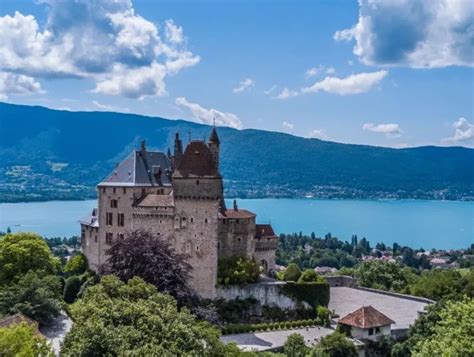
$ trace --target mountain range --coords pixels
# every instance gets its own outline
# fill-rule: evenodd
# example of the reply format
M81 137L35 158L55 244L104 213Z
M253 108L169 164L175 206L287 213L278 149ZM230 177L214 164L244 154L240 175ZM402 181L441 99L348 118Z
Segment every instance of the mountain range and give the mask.
M221 169L227 197L295 197L340 198L397 198L474 200L474 149L459 147L440 147L430 146L400 149L348 144L299 137L283 133L251 129L239 130L219 126L218 131L221 143ZM175 133L179 131L185 142L190 139L205 139L211 131L209 126L188 121L110 112L75 112L49 109L42 107L0 103L0 201L7 202L64 199L83 199L95 197L95 185L109 173L117 162L124 158L144 138L148 147L165 151L172 146Z

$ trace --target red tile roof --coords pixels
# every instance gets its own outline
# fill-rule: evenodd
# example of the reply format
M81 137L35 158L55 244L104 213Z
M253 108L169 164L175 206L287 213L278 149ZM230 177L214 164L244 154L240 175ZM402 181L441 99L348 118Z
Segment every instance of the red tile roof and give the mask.
M202 141L191 141L187 147L172 177L220 177L211 153L206 144Z
M373 307L369 305L370 306L364 306L358 309L339 319L338 323L355 327L366 329L376 327L384 326L396 323L385 315Z
M256 233L255 237L258 239L268 237L276 237L276 235L273 230L272 226L269 224L257 224L256 227Z
M239 210L229 209L231 210L226 210L221 216L221 218L234 219L245 219L252 218L256 217L256 214L244 209L237 209Z
M170 195L169 195L148 194L136 205L139 207L173 207L174 205L174 196Z

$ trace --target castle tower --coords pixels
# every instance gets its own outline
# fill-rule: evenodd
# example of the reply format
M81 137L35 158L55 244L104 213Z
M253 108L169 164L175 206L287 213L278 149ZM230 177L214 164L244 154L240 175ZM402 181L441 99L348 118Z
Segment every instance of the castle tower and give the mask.
M174 151L173 164L174 168L178 167L178 166L183 154L182 140L179 138L179 134L178 131L175 135Z
M220 170L219 166L220 146L220 142L217 134L216 127L214 126L211 133L208 143L209 150L210 150L216 167L219 172Z

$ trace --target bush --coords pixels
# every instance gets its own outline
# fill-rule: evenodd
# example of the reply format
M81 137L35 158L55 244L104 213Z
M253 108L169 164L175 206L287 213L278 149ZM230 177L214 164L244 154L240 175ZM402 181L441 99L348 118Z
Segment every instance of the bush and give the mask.
M299 283L308 282L325 282L326 280L313 270L311 269L306 269L301 275L298 280Z
M66 264L65 268L64 269L65 272L74 275L79 275L85 273L88 268L88 264L87 259L83 254L79 254L71 257Z
M251 260L245 257L238 256L229 257L220 259L218 263L218 276L217 278L218 284L227 285L244 285L257 282L260 275L260 269L258 264L253 259Z
M67 279L66 278L66 283L64 288L63 297L64 301L69 304L73 303L76 299L81 288L81 279L77 276L72 276Z
M298 301L307 303L314 308L319 305L326 306L328 305L329 301L330 288L328 283L326 281L322 282L297 283L289 281L284 285L280 286L284 294L297 300Z
M349 340L342 334L338 332L334 332L333 334L323 337L320 341L311 351L310 356L313 357L318 357L322 356L329 357L357 357L358 355L356 348L353 343Z
M283 346L285 355L288 357L305 357L309 351L309 348L305 344L304 339L302 335L297 333L292 333L287 339Z
M44 338L40 337L36 334L36 328L23 322L22 323L13 325L8 327L0 327L0 355L7 357L10 356L54 356L48 343Z
M297 282L301 275L302 274L300 269L297 264L291 262L283 273L283 280L288 281L290 281Z
M317 306L316 310L318 318L317 318L320 325L327 327L331 326L330 325L331 318L330 317L331 314L329 309L323 306Z

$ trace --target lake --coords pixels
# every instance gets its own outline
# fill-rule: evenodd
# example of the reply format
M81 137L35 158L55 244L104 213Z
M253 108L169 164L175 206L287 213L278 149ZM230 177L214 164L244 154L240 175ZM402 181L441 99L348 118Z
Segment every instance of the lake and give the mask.
M395 242L415 248L432 248L447 249L465 248L474 242L474 202L405 200L396 201L382 200L328 200L306 199L238 199L239 208L246 208L258 214L257 223L271 223L277 233L285 233L302 232L308 234L314 231L317 236L323 236L328 232L341 239L350 241L352 234L357 234L359 238L366 237L374 246L377 241L389 244ZM77 220L86 215L97 205L95 200L87 201L60 201L21 203L0 203L0 230L4 231L9 227L14 231L32 231L48 237L79 235L80 231ZM232 201L227 200L228 207L232 207Z

